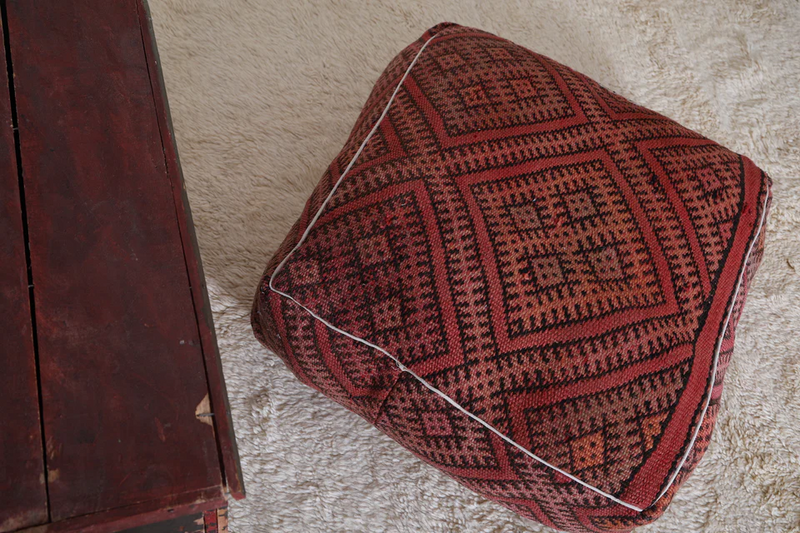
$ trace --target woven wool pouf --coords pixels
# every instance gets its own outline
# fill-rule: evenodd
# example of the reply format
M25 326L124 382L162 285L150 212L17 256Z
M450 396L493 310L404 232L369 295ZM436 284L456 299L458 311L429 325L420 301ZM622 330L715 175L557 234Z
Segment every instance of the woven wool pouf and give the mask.
M631 103L563 65L486 32L445 23L431 28L392 61L377 82L345 146L325 172L300 217L266 269L254 303L252 323L257 338L285 361L298 379L354 411L421 458L473 490L529 518L566 531L626 531L659 517L705 452L719 408L723 379L734 346L734 331L762 253L771 182L752 162L656 113Z

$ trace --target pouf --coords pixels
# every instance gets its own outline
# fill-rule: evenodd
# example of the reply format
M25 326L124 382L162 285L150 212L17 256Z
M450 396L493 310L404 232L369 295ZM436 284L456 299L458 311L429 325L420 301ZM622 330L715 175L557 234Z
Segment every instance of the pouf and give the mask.
M719 408L724 375L733 351L735 329L762 253L771 182L752 162L652 111L633 104L569 68L491 34L445 22L430 29L394 59L379 78L341 153L330 164L297 221L266 269L255 299L251 321L256 337L283 360L298 379L365 418L416 455L478 493L542 524L568 531L626 531L659 517L705 452Z

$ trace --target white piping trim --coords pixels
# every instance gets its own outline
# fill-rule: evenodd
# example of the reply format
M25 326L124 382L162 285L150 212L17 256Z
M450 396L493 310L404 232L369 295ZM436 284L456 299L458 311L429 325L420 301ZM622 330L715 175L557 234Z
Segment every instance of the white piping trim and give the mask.
M386 355L393 360L401 371L410 374L426 387L441 397L458 410L465 414L496 434L502 439L520 450L530 457L576 482L597 493L619 504L638 512L643 512L640 508L625 502L591 485L560 469L534 454L500 432L482 419L469 412L448 396L411 370L384 349L361 338L355 336L334 326L298 302L289 295L273 289L273 291L293 302L329 328L343 335L368 346Z
M368 142L374 134L387 114L389 109L406 78L424 50L428 45L437 35L434 35L424 43L405 72L391 96L382 113L371 130L366 137L332 189L309 224L298 242L279 264L270 278L269 287L272 291L287 297L292 298L276 290L273 286L273 281L276 275L295 251L303 244L313 226L317 221L324 209L344 178L353 166Z
M651 506L658 502L673 484L691 452L709 406L713 390L721 346L729 324L739 291L742 285L750 256L755 245L758 240L764 224L767 210L766 207L770 196L769 189L765 196L764 204L762 210L761 220L759 226L746 254L743 267L730 305L722 333L717 342L712 368L711 377L709 381L708 390L704 408L689 445L680 463L674 472L669 482L653 502Z
M534 454L500 432L482 419L469 412L448 396L436 388L403 364L395 357L384 349L378 346L338 328L319 316L296 300L290 295L277 290L273 285L275 277L295 251L303 244L313 226L319 218L322 212L344 178L353 166L366 145L373 135L386 115L393 101L411 70L427 46L436 36L436 34L424 43L405 72L391 96L379 118L367 136L307 227L297 244L293 248L278 265L270 278L269 285L270 290L290 300L329 328L345 336L372 348L384 354L393 360L401 371L410 374L427 388L441 397L458 410L465 414L496 434L502 439L537 461L574 481L620 505L638 512L643 510L633 505L627 503L591 485L560 469Z
M297 243L278 265L271 275L269 282L269 290L292 301L314 318L333 330L384 354L394 361L400 370L411 375L427 388L441 397L455 408L476 421L497 435L502 439L535 460L587 488L625 507L641 513L643 509L623 501L585 482L542 459L503 434L485 421L470 412L404 365L401 361L384 349L378 346L338 328L316 314L289 295L276 289L273 285L275 277L287 261L304 242L338 187L357 160L368 142L376 132L408 75L427 46L436 36L435 34L424 43L405 72L391 96L382 113L333 187ZM713 380L710 384L704 410L686 453L667 486L652 504L657 502L671 486L691 451L708 407L713 389ZM745 259L745 265L740 276L733 299L734 304L742 283L747 261L758 238L764 222L766 211L766 198L761 222ZM712 376L716 374L719 353L724 336L734 305L732 304L727 317L723 333L718 342L714 359Z

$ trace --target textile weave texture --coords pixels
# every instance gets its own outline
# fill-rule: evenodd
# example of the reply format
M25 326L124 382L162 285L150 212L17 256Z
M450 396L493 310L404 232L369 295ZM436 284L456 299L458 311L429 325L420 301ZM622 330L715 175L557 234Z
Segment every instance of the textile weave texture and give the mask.
M299 379L362 416L420 457L468 487L526 517L567 531L625 531L658 518L704 453L712 431L746 293L762 256L771 182L750 160L616 95L577 72L489 33L446 23L432 28L395 58L378 80L342 152L329 166L295 226L268 265L253 305L253 328L259 340L280 356Z

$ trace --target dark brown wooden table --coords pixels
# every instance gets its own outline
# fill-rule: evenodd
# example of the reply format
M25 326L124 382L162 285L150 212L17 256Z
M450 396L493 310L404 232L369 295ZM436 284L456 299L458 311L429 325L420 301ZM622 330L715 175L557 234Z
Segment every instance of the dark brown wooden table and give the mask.
M226 495L245 496L207 294L173 136L152 30L144 0L2 0L2 61L6 82L0 85L0 433L0 531L214 531L225 526Z

